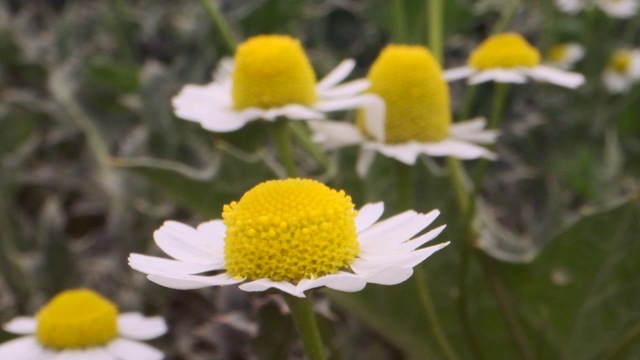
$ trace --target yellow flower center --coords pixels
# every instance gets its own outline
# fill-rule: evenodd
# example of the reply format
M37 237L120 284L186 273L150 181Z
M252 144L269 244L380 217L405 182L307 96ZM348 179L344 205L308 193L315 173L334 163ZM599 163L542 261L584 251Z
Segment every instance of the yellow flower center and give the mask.
M388 45L381 53L372 66L368 75L371 85L369 91L381 97L386 102L385 133L385 142L390 144L408 142L406 141L435 142L448 138L451 121L450 103L448 86L443 77L441 68L431 53L423 46ZM364 113L360 111L357 121L359 127L363 133L367 134L364 124Z
M76 289L62 292L56 296L38 312L36 336L40 343L47 347L58 349L93 347L104 344L116 337L117 333L117 307L111 302L93 291L85 289Z
M560 44L552 46L548 51L547 54L547 58L549 62L556 63L561 62L565 60L567 58L568 54L569 45L567 44Z
M482 70L496 68L533 67L539 64L541 57L539 51L528 43L520 34L514 33L502 33L504 34L493 35L479 45L477 49L473 51L468 61L469 65L476 69Z
M292 104L312 105L316 100L316 94L315 90L316 78L310 63L299 41L285 35L261 35L249 39L238 47L235 57L235 68L233 74L232 96L235 110L239 110L251 107L266 109Z
M614 53L609 61L609 67L616 72L623 74L627 72L629 68L631 61L631 51L627 50L619 50Z
M310 279L334 273L350 264L358 254L359 246L356 233L355 220L356 212L350 198L342 191L336 191L316 181L308 179L286 179L263 182L244 194L240 201L225 205L222 216L224 224L227 226L224 251L227 271L231 276L246 277L251 280L265 278L277 281L297 282L303 279Z

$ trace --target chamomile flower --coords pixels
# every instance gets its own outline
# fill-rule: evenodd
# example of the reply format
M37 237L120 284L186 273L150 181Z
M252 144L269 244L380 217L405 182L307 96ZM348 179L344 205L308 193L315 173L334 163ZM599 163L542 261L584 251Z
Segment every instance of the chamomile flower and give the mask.
M329 121L313 121L309 123L314 133L314 139L329 149L352 145L361 144L364 151L362 161L357 165L360 176L365 174L371 159L370 151L378 152L410 165L415 164L418 155L423 154L434 156L451 156L463 159L472 159L482 157L493 159L494 154L478 144L489 144L495 141L498 132L483 130L486 121L478 119L452 124L448 86L443 78L441 68L431 53L423 46L389 45L382 52L371 68L368 77L371 82L370 92L384 100L384 106L378 111L361 112L355 125L343 122Z
M640 81L640 49L620 49L613 53L610 58L607 66L602 76L605 87L612 93L621 93L628 92L632 86Z
M281 116L294 120L323 119L326 112L356 108L369 101L369 96L359 95L370 86L366 80L357 80L339 85L349 74L356 64L354 60L345 60L318 83L310 63L299 41L288 36L280 35L260 35L249 39L238 47L234 60L227 59L222 61L214 76L214 81L205 85L186 85L172 100L175 113L179 118L200 123L203 128L215 132L227 132L239 129L248 122L261 119L271 121Z
M585 50L583 46L575 42L556 44L549 49L545 58L545 62L551 65L565 70L573 68L575 64L583 58L585 54Z
M570 88L575 88L585 83L583 75L540 64L541 60L540 52L528 43L526 39L517 33L504 33L490 36L474 50L470 56L466 66L445 70L445 78L449 81L468 78L471 85L489 81L493 81L505 83L526 83L528 78L551 83Z
M637 13L639 4L637 0L555 0L555 2L560 11L573 15L574 15L581 11L586 7L595 5L603 11L607 15L614 18L628 18L632 17Z
M33 317L17 317L3 326L5 331L25 336L0 344L0 359L39 360L73 359L91 360L95 359L106 360L127 360L131 359L144 360L163 359L163 355L160 351L139 341L153 339L166 333L167 327L163 319L159 317L145 317L138 313L125 313L119 314L116 305L93 291L85 289L74 289L61 292L52 299Z
M430 225L439 214L437 210L424 214L408 211L382 221L377 221L383 212L383 203L369 204L356 211L350 197L314 180L292 178L263 182L244 194L240 200L224 206L222 219L205 222L194 228L176 221L167 221L154 234L155 243L174 260L135 254L130 254L129 263L131 267L148 275L147 279L167 287L177 289L192 289L214 286L236 284L244 291L263 291L274 288L298 297L305 297L305 290L324 286L341 291L352 292L359 291L368 283L391 285L405 281L413 274L413 267L449 243L420 248L424 244L439 235L444 225L415 238L414 236Z

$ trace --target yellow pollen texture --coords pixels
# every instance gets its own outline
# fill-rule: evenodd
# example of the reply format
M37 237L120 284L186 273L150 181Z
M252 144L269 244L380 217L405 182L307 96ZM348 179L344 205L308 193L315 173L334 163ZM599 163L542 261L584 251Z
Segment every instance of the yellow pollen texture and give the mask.
M631 51L627 50L619 50L613 54L609 62L609 67L615 71L619 73L623 74L627 72L631 62Z
M93 291L85 289L76 289L62 292L56 296L37 313L37 324L36 337L43 346L58 349L81 348L103 345L117 336L117 307L111 302Z
M442 69L428 49L422 46L388 45L381 53L372 66L368 75L371 85L369 91L381 97L386 102L385 133L385 142L391 144L401 143L410 141L427 142L435 142L448 138L451 121L450 101L448 86L443 77ZM366 135L364 113L360 111L357 121L359 127Z
M253 107L265 109L292 104L310 105L316 102L316 94L315 90L316 80L315 74L309 61L299 41L288 36L280 35L259 35L251 38L238 47L235 57L235 66L233 74L232 96L234 107L237 110Z
M227 272L232 276L246 277L250 280L265 278L277 281L287 281L296 283L303 279L310 279L334 273L352 263L359 251L355 223L356 212L350 197L342 191L336 191L315 180L295 178L297 179L273 180L264 182L245 193L239 201L225 205L222 216L224 223L227 227L224 252Z
M477 47L472 53L468 62L471 67L481 70L497 68L529 67L533 67L539 64L541 57L539 51L528 43L526 39L519 34L515 33L504 33L491 36Z

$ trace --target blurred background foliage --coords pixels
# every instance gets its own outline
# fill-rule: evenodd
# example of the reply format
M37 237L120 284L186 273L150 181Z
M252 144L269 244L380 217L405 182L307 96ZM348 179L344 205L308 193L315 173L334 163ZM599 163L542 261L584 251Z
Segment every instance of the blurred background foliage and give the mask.
M151 234L167 218L193 223L220 217L221 207L258 183L284 174L263 125L258 122L233 133L215 134L173 117L170 100L185 83L207 83L218 60L230 53L206 10L206 1L134 0L1 0L0 15L0 321L35 312L52 295L65 288L87 286L115 300L123 309L167 316L171 332L154 343L172 359L296 359L302 357L293 326L276 295L249 295L232 287L178 292L151 284L125 264L129 252L157 253ZM464 359L636 359L640 357L640 235L640 111L640 88L623 95L608 95L599 79L610 53L616 48L639 46L640 16L627 20L611 19L594 10L573 18L558 12L551 1L459 0L445 2L445 67L461 65L470 51L508 16L505 29L522 33L543 52L559 41L579 41L587 47L587 56L576 68L587 76L587 84L575 91L541 84L511 86L498 149L500 160L490 165L481 195L482 252L470 248L462 239L464 220L455 204L449 173L441 160L421 158L414 178L416 210L441 209L439 224L449 224L442 237L454 243L423 264L445 333ZM347 56L358 60L354 78L363 76L383 45L394 40L393 1L357 0L226 0L216 2L238 41L260 33L285 33L301 39L320 77ZM331 341L332 359L442 359L430 328L420 315L419 296L405 283L397 287L368 286L363 292L352 294L323 291L318 302L322 327ZM356 149L343 149L324 162L316 160L305 126L296 124L296 159L305 176L317 178L352 195L357 206L373 201L385 200L387 216L398 211L392 162L379 156L366 179L355 176ZM426 43L426 9L424 1L404 0L406 43ZM468 115L489 115L493 84L479 85ZM454 114L460 118L467 85L461 82L451 84ZM0 341L12 337L0 331Z

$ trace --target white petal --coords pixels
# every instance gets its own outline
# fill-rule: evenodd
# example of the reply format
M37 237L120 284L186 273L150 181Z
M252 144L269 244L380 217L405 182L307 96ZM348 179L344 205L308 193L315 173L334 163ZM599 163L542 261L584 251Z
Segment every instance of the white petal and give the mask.
M288 282L280 281L278 282L267 279L261 279L245 283L239 286L241 290L249 292L258 292L267 290L271 288L275 288L292 295L297 297L304 298L305 296L303 291L298 290L296 286Z
M481 117L466 121L455 123L451 125L450 130L451 139L452 138L468 141L479 144L493 144L501 133L497 130L483 130L486 125L486 120Z
M462 66L464 67L459 67L446 70L443 73L444 79L449 82L469 77L477 71L469 66Z
M347 77L352 71L356 64L355 60L351 59L347 59L343 61L326 76L316 85L316 91L320 93L334 86L339 83Z
M585 79L583 75L578 73L565 71L560 69L542 65L540 65L528 70L528 75L534 79L570 88L577 88L585 82Z
M105 348L99 347L92 347L94 348L80 349L67 349L59 351L55 357L55 360L89 360L117 360L117 358L108 352Z
M403 252L384 254L375 254L375 256L360 257L354 261L351 265L352 270L358 274L367 277L369 274L378 272L380 268L395 267L412 268L423 261L434 253L440 250L449 244L448 242L446 243L440 244L424 248L409 252Z
M118 333L123 337L134 340L149 340L161 336L167 332L167 325L164 319L158 316L152 317L146 317L139 313L131 312L129 313L121 313L118 317L117 321L118 325Z
M420 149L417 142L409 142L401 144L388 145L383 143L377 143L369 142L364 144L366 148L373 149L379 152L388 157L393 158L406 164L410 165L414 165L420 152Z
M636 14L638 6L637 0L598 0L597 2L599 6L603 12L612 17L621 18L628 18L632 17Z
M212 254L219 255L221 259L224 259L223 251L224 247L224 241L226 234L226 227L221 220L213 220L199 224L196 230L201 242L212 248Z
M7 323L2 327L5 331L16 334L26 335L35 333L37 328L37 320L33 317L29 317L21 316L13 319Z
M492 160L496 159L496 154L483 147L462 140L450 139L445 139L445 140L433 143L423 143L419 144L419 152L432 156L451 156L462 160L476 159L482 157Z
M354 96L363 92L369 88L371 84L369 80L365 79L360 79L351 81L318 93L318 97L322 99L349 97Z
M358 157L356 165L356 172L360 178L365 178L369 170L375 159L376 153L374 150L363 148L361 148Z
M355 220L357 231L359 233L367 229L379 219L382 215L384 211L384 202L379 202L377 203L373 203L367 204L360 209L357 216Z
M365 286L367 282L362 277L352 273L342 272L323 276L316 279L304 279L300 281L296 287L298 291L302 293L309 289L325 286L339 291L350 292L354 292L362 290Z
M0 344L0 359L14 360L41 360L44 350L34 336L26 336L11 340Z
M178 275L195 274L222 269L224 266L224 260L208 264L199 264L161 258L132 253L128 258L130 266L134 269L149 275Z
M214 74L213 78L215 82L223 82L231 79L233 71L235 67L234 60L230 57L223 57L219 62Z
M210 264L212 261L212 257L216 256L206 244L202 242L195 229L187 225L174 221L167 221L159 229L154 232L154 239L156 243L165 253L174 258L185 262L205 264Z
M196 85L187 85L172 99L175 115L183 119L200 123L203 128L217 132L227 132L237 130L246 124L247 120L240 114L233 109L233 105L229 88L218 83L212 83L204 86Z
M496 69L482 70L469 78L469 84L477 84L489 81L492 81L504 83L526 83L527 81L526 77L517 69L506 69L498 68Z
M611 70L605 70L602 76L605 87L612 93L621 93L628 92L632 84L631 79L620 75L616 72Z
M413 274L413 268L409 267L393 266L379 269L375 271L367 273L362 275L366 279L368 283L371 283L383 285L395 285L405 281Z
M409 210L393 216L387 219L377 222L358 235L358 240L361 245L361 250L363 244L367 244L375 241L379 238L394 232L397 228L414 219L418 216L418 213L412 210Z
M572 15L577 13L583 9L585 5L585 1L583 0L555 0L556 4L560 10L564 12Z
M115 339L106 345L106 349L120 360L160 360L164 358L164 354L160 351L146 344L136 341L119 338L120 339Z
M324 118L324 114L316 110L302 105L296 104L290 104L285 106L276 108L269 109L264 111L261 117L264 119L274 121L279 117L285 117L291 120L303 120L320 119Z
M308 124L314 134L312 139L320 144L325 148L330 150L346 146L355 145L364 141L364 138L358 129L350 123L326 120L315 121L311 120Z
M244 281L244 279L237 279L230 277L226 273L212 276L186 275L148 275L147 278L151 281L163 286L175 289L184 290L196 289L205 287L229 285L238 283Z
M374 225L359 235L360 248L362 252L374 251L377 246L383 245L387 246L391 244L399 244L406 241L430 225L440 214L439 210L434 210L426 214L417 213L412 211L407 211Z
M403 243L398 246L397 250L404 252L408 252L413 251L424 244L432 240L442 233L442 231L446 228L446 224L441 226L426 233L416 238Z

